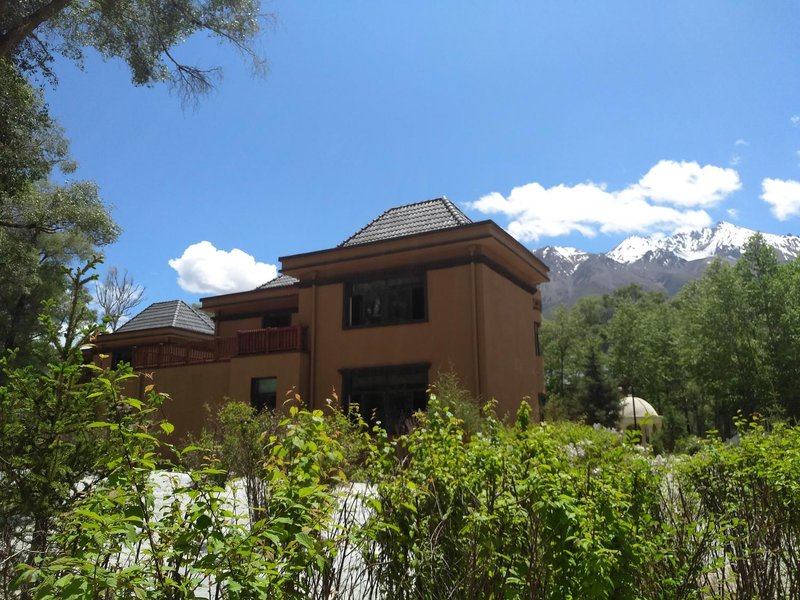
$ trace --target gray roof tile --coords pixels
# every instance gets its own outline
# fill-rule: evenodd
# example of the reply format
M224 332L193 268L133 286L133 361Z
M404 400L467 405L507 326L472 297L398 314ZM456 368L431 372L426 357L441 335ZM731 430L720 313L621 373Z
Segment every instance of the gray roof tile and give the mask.
M286 287L290 287L294 285L300 281L292 276L282 274L277 277L263 284L255 289L266 289Z
M472 223L470 219L448 199L443 197L389 209L345 241L341 243L340 247L352 246L366 243L379 241L456 227Z
M193 308L181 300L172 300L152 304L118 328L116 332L120 333L166 327L172 327L206 334L213 335L215 330L213 321L208 315Z

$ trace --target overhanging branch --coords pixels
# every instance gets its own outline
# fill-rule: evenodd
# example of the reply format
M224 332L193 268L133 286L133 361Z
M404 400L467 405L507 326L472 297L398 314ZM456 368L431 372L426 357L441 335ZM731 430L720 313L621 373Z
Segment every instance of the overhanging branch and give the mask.
M42 6L30 14L22 18L20 22L4 31L0 35L0 58L6 58L10 56L18 45L25 39L33 33L36 28L44 22L54 17L71 4L73 0L54 0ZM0 7L2 7L6 0L0 0Z

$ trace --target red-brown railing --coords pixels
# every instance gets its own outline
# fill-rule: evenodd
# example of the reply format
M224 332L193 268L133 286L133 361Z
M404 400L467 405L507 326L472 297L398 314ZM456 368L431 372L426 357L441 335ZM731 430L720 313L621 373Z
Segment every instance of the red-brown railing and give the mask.
M137 346L133 353L133 368L153 368L220 361L229 359L239 355L261 354L292 351L301 351L305 349L305 328L300 326L239 331L234 336L199 342L153 344Z
M259 329L253 330L237 331L238 347L238 354L244 354L265 353L298 350L302 348L302 328L298 326L288 327Z

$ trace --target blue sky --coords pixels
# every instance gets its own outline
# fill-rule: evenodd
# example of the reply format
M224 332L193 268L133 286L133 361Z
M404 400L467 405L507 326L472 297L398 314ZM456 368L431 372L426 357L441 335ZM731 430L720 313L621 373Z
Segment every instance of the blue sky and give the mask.
M253 78L244 59L210 39L193 39L179 50L185 60L225 67L225 77L215 92L188 109L166 87L134 88L124 65L89 56L83 72L67 61L58 61L59 87L46 93L51 109L68 132L81 177L97 181L124 233L107 251L107 262L126 269L147 288L147 301L196 298L259 284L280 256L334 246L388 207L446 195L475 220L493 218L532 248L548 244L570 245L592 251L608 251L629 234L667 233L723 220L772 233L800 233L800 7L792 1L744 2L706 0L571 2L286 2L277 0L263 5L278 18L257 40L271 67L267 78Z

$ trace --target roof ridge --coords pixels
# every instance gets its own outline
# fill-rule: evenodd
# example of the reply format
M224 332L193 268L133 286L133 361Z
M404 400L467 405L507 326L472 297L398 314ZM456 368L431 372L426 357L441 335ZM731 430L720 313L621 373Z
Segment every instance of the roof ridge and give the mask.
M443 196L444 204L448 209L453 217L457 220L466 223L473 222L461 210L451 201L447 198Z
M180 314L182 304L186 304L182 300L178 299L175 305L175 309L172 315L172 320L171 327L177 327L178 318L179 312Z
M398 206L387 209L383 214L396 210L404 208L408 208L424 204L433 202L442 201L446 203L450 202L446 196L438 196L440 197L430 198L425 200L419 201Z
M394 209L388 209L373 219L368 223L360 229L340 243L337 247L342 247L346 245L349 241L355 238L367 229L381 218L391 210Z
M402 210L412 209L421 205L437 203L442 205L450 216L459 224L464 224L471 223L471 220L458 209L445 195L441 196L390 208L384 211L338 245L338 247L343 247L349 245L352 240L356 239L363 233L375 225L384 218L394 214L396 212Z
M213 321L210 316L205 313L199 309L196 308L182 300L180 301L188 308L197 316L202 320L206 322Z

